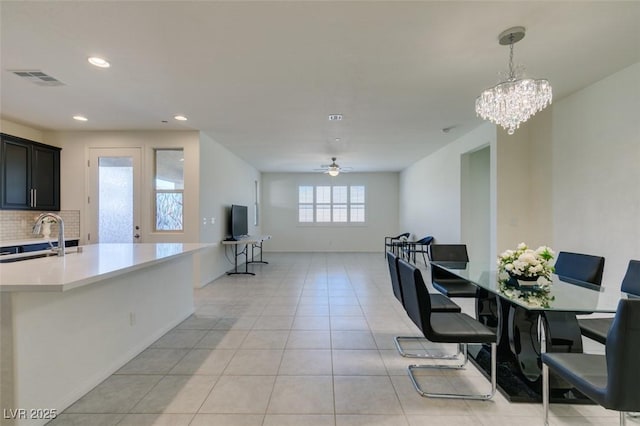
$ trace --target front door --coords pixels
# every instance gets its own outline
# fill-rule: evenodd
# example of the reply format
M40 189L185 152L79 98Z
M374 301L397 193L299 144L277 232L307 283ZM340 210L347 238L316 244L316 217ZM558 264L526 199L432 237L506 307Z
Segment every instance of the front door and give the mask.
M89 174L90 178L89 193L87 200L89 213L87 242L91 244L96 243L122 243L141 242L140 203L141 174L140 169L141 148L90 148L89 163Z

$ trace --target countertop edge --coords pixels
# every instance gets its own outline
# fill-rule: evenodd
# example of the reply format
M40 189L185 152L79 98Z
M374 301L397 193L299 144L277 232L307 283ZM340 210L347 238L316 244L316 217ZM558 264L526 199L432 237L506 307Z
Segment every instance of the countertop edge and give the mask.
M175 259L184 256L215 247L219 244L213 243L184 243L192 246L178 253L172 253L158 258L150 259L131 265L67 282L50 284L31 284L27 283L15 284L10 284L0 283L0 293L32 292L47 293L57 293L64 292L79 288L122 275ZM163 245L161 243L151 245Z

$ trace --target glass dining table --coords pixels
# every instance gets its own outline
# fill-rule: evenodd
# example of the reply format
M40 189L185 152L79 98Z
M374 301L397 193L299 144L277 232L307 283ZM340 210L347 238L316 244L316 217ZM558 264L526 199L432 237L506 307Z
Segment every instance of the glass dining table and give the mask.
M541 401L542 389L540 353L545 352L583 352L582 337L576 315L595 313L615 313L620 298L634 297L621 292L618 286L598 286L588 283L552 275L552 284L547 291L542 291L536 287L516 288L506 285L504 277L484 264L471 262L453 262L431 261L431 268L440 268L455 276L469 281L477 286L476 303L476 318L485 325L495 330L498 336L498 388L512 402ZM579 403L591 402L558 378L551 377L550 395L552 402ZM471 360L485 373L490 370L488 349L478 345L470 351Z

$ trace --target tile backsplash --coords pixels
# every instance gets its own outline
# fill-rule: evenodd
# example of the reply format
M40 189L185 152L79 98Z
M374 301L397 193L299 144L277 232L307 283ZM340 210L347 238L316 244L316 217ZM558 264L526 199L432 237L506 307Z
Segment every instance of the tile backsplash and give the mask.
M32 233L32 228L36 219L42 212L32 211L0 210L0 241L4 241L30 239L35 237ZM64 221L65 229L65 238L79 238L80 234L80 210L63 210L55 213L60 215ZM56 237L58 231L57 224L52 224L51 229L51 235Z

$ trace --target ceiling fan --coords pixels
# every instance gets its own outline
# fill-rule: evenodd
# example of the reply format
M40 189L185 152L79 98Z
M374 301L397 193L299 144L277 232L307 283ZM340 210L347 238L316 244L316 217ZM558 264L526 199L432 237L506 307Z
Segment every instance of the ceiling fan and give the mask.
M353 169L350 167L342 167L336 163L337 157L331 157L332 163L327 165L320 165L321 168L315 170L322 171L328 174L333 177L338 176L342 172L346 173Z

